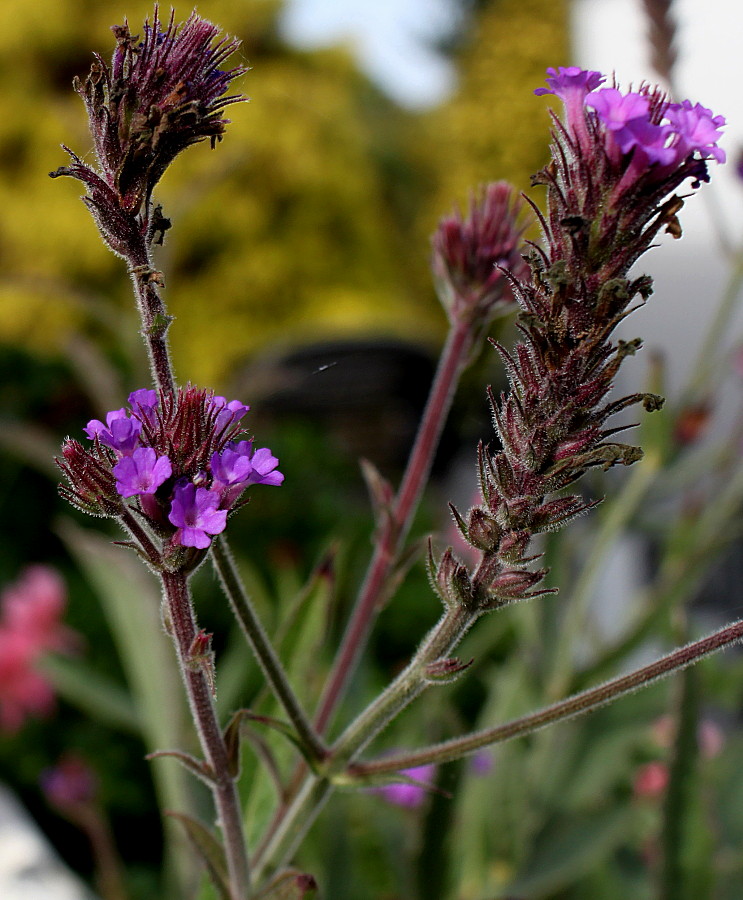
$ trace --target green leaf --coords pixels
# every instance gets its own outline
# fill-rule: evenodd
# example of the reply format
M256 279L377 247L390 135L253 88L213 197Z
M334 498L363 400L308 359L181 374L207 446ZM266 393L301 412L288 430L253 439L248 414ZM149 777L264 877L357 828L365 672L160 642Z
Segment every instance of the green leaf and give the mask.
M601 863L627 835L632 821L632 810L628 807L612 807L579 818L573 817L559 821L552 826L547 833L541 835L532 854L522 867L523 874L517 876L507 887L510 894L527 896L532 900L548 896L572 883L584 873Z
M233 900L229 887L228 871L223 848L215 835L202 823L187 815L171 811L165 811L167 815L179 821L184 827L191 842L205 863L211 879L220 896L224 900Z
M161 593L155 578L134 555L114 546L105 535L81 528L69 520L63 520L58 530L98 597L118 651L132 699L139 714L144 743L149 752L180 745L186 728L187 710L174 649L163 629L161 619ZM156 760L151 764L160 808L188 809L192 803L185 774L180 768L162 760ZM168 864L176 867L185 879L192 863L176 850L175 834L168 828L166 855Z
M50 653L39 662L45 676L52 682L56 694L94 719L115 729L141 735L141 719L131 698L121 686L102 676L81 660Z

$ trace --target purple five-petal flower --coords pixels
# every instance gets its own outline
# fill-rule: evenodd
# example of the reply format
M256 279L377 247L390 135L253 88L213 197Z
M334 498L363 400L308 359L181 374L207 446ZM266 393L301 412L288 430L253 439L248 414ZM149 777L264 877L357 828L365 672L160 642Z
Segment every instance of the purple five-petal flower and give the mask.
M128 401L135 415L150 422L154 419L155 410L159 403L159 399L156 391L151 389L138 389L129 394Z
M252 456L251 461L253 468L253 472L249 479L249 484L262 484L278 486L282 484L285 476L276 469L280 461L274 456L268 448L262 448L255 451Z
M237 400L227 401L225 397L217 395L212 398L212 407L219 410L215 422L215 431L219 434L223 432L230 426L240 421L249 410L249 406L243 404Z
M724 116L713 116L712 111L698 103L693 104L688 99L678 104L669 104L665 114L679 138L676 147L680 162L693 151L699 151L703 158L712 157L719 163L725 162L726 155L724 150L715 145L721 136L721 128L727 123Z
M97 435L100 442L110 447L123 456L131 455L137 445L141 428L141 423L127 415L126 410L122 409L111 411L106 415L106 424L96 419L90 420L84 430L89 439L94 440Z
M212 535L220 534L226 526L227 510L219 510L219 495L204 488L196 487L191 481L176 485L168 519L178 529L175 540L183 546L204 549L209 547Z
M136 448L130 456L123 457L113 468L113 473L116 479L116 491L124 498L142 494L153 494L172 474L171 462L167 456L158 457L154 449L146 447Z

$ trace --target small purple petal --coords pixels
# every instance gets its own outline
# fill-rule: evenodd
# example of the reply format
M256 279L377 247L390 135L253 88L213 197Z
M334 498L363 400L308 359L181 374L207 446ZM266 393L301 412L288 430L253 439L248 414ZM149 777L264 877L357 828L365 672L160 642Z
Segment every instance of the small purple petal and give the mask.
M224 486L229 486L246 483L253 470L253 466L249 456L232 450L228 447L220 453L213 453L211 460L211 470L215 481Z
M218 510L219 496L205 488L197 487L190 481L176 485L169 515L169 521L179 529L175 539L182 545L204 549L209 546L210 538L206 535L214 535L222 532L226 526L227 510Z
M139 415L149 421L153 419L155 410L159 403L159 399L156 391L149 389L138 389L129 394L128 401L135 415Z
M117 419L126 418L128 414L123 407L122 409L111 411L106 414L106 424L96 419L90 420L83 430L88 438L93 441L97 435L101 441L101 434L106 433L110 438L110 429L111 423Z
M131 455L123 457L113 468L113 473L116 478L116 491L124 498L142 494L153 494L172 474L171 462L167 456L158 457L154 449L146 447L139 447Z
M277 486L283 483L284 479L284 475L276 470L279 463L278 459L272 455L270 449L266 448L262 448L255 451L251 459L252 466L254 471L249 477L248 484L264 484Z
M704 157L712 157L719 163L725 162L726 152L717 146L717 142L722 135L721 129L726 123L724 116L713 116L712 111L698 103L693 105L688 99L679 104L669 104L665 114L678 136L677 149L680 163L692 152L697 151Z
M541 87L534 90L534 94L539 96L547 94L554 94L564 101L575 94L583 96L599 87L605 80L605 76L597 71L584 70L576 66L552 68L547 69L548 76L546 80L550 88Z
M593 108L606 128L611 131L617 131L622 128L630 121L634 119L647 119L649 111L649 102L646 96L632 92L623 95L615 88L605 88L589 94L585 99L585 105Z
M217 395L212 398L212 407L219 410L215 424L215 430L219 433L223 432L226 428L240 421L245 415L249 411L250 407L235 400L227 402L225 397Z
M128 417L126 410L124 408L107 413L105 426L100 420L90 420L84 430L89 439L94 440L96 436L101 443L110 447L122 455L130 455L138 442L142 423Z

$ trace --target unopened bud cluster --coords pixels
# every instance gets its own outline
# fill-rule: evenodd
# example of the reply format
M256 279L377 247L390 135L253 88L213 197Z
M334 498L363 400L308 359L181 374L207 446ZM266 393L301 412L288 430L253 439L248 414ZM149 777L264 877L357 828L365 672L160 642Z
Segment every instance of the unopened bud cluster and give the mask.
M156 8L151 22L145 22L142 38L131 33L127 24L112 29L118 43L109 66L98 54L85 81L75 79L74 86L85 102L98 165L95 170L69 150L73 163L50 174L71 176L85 183L89 193L85 199L108 246L121 255L133 244L132 232L139 227L159 227L148 220L151 193L171 162L184 148L208 138L213 144L222 137L229 120L223 117L223 108L244 98L238 95L224 96L232 81L247 70L243 66L222 71L220 67L239 46L239 41L219 37L219 29L194 13L184 24L176 25L172 14L166 27L162 25ZM143 223L135 219L143 211Z
M189 385L172 395L142 388L129 395L129 407L108 412L105 422L93 419L86 426L87 445L69 437L63 444L62 457L57 460L70 485L60 489L63 496L77 507L91 514L120 518L127 528L127 514L133 512L139 521L144 522L158 552L153 560L152 550L145 554L151 564L173 570L198 562L203 554L184 552L184 548L202 551L209 547L213 536L224 531L229 513L244 504L243 492L252 484L281 485L284 477L277 469L278 461L267 448L255 449L240 423L250 407Z
M599 89L604 79L598 72L562 68L550 71L549 90L565 102L565 118L554 117L552 161L533 181L547 186L547 213L539 216L546 241L529 255L531 278L514 282L514 292L522 311L518 321L522 339L511 352L496 343L508 374L511 391L490 399L500 451L480 450L478 467L483 504L464 517L454 510L456 523L465 540L482 553L480 565L472 574L447 551L431 574L443 602L485 611L532 595L546 572L528 570L530 537L559 527L594 505L577 495L554 495L571 485L590 468L632 464L643 456L640 449L614 440L619 428L607 426L612 415L638 402L649 412L660 407L663 399L651 394L637 394L609 401L608 397L621 363L640 348L640 341L611 343L612 331L637 302L643 303L651 293L651 280L645 276L630 278L627 273L663 227L677 238L681 231L676 216L684 201L673 193L688 178L695 188L708 179L707 160L725 161L717 142L724 120L698 104L668 102L659 90L646 87L623 94L616 87Z
M439 297L452 322L463 321L475 324L487 323L496 315L510 312L516 307L508 278L525 276L527 270L522 255L524 225L522 212L525 207L513 187L505 182L495 182L484 186L471 200L468 216L455 212L441 221L432 239L432 269Z

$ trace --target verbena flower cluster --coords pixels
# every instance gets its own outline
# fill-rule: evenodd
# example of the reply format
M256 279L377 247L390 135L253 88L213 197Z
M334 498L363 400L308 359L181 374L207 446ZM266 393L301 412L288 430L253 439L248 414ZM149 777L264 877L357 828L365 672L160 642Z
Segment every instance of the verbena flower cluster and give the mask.
M77 642L77 636L60 622L66 605L66 592L64 584L57 571L47 566L37 565L26 568L18 580L4 588L0 599L0 731L15 732L30 715L47 715L53 709L54 697L52 687L38 666L41 656L50 651L69 651Z
M572 67L549 70L548 87L537 89L536 94L552 93L564 100L565 116L554 118L552 161L533 181L547 187L547 214L537 212L545 238L543 246L534 245L529 257L531 276L528 280L513 279L514 292L521 309L518 325L522 339L511 352L497 344L510 380L510 392L491 398L495 428L502 448L495 454L482 447L478 463L483 503L463 517L454 510L456 522L465 540L482 553L480 564L472 574L447 550L432 575L443 601L485 611L530 596L546 572L529 570L528 548L533 534L557 528L593 505L577 495L555 496L591 468L630 465L642 456L640 449L614 439L621 428L606 426L612 415L640 401L648 411L659 408L663 398L643 393L609 401L608 396L622 361L640 347L640 340L611 342L612 329L632 311L632 302L644 302L652 292L651 278L628 276L629 271L663 228L677 238L682 233L676 216L684 200L673 192L689 178L694 188L708 179L707 162L726 159L717 143L725 120L699 104L669 102L661 91L647 86L623 94L616 86L602 89L602 74Z
M246 502L241 497L248 486L256 484L280 485L285 477L277 469L278 461L267 448L255 449L241 423L249 407L236 400L230 401L209 391L187 386L172 395L144 388L129 394L128 407L108 412L105 422L93 418L85 428L88 446L69 438L64 443L59 463L71 486L60 490L64 496L82 510L92 514L122 518L132 509L160 540L166 557L177 547L207 549L213 536L225 530L228 514Z

